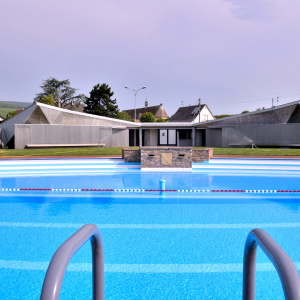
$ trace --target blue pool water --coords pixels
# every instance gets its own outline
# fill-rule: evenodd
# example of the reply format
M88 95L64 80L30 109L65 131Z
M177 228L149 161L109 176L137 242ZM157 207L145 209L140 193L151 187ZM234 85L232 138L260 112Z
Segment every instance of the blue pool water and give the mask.
M165 172L161 173L141 172L138 164L124 165L121 160L82 159L78 160L55 160L1 161L0 172L0 291L1 299L38 299L46 269L53 254L59 245L85 223L96 223L101 230L105 249L105 295L107 299L242 299L242 267L244 243L248 232L254 228L263 228L280 244L300 269L300 236L299 193L236 193L210 192L214 190L299 190L300 160L223 160L213 159L209 164L195 165L192 172ZM91 262L90 245L86 244L72 259L64 283L61 299L91 299ZM257 261L257 299L284 299L278 277L273 267L259 249ZM159 189L159 182L163 178L166 182L166 189L187 190L191 192L139 192L45 191L30 190L8 191L1 189ZM209 190L209 192L192 192L194 190Z

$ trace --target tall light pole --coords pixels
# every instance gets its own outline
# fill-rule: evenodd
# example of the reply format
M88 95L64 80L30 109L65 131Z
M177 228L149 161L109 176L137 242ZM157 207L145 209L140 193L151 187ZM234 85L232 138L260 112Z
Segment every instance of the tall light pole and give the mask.
M201 105L201 98L198 99L199 111L199 124L201 121L200 115Z
M134 108L135 112L134 117L135 123L136 121L136 96L139 90L144 89L147 87L145 86L144 86L138 89L132 89L127 86L125 86L125 88L130 90L133 91L133 92L135 96L135 103Z

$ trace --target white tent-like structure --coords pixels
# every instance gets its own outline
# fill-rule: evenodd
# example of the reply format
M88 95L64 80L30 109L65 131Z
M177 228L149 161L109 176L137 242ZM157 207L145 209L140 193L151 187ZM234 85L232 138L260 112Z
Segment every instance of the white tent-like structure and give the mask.
M26 109L15 116L7 120L0 124L2 145L16 148L21 149L31 145L47 145L51 146L68 145L89 145L104 144L109 147L116 146L128 146L128 142L129 128L141 127L139 124L122 120L109 118L90 114L73 111L43 104L38 102L35 102Z

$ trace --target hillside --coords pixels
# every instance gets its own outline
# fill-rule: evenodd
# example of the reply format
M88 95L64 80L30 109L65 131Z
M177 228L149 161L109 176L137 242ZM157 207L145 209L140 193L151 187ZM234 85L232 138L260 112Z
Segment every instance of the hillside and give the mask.
M31 102L26 102L8 101L0 101L0 116L1 116L5 118L8 112L19 110L25 108L26 108L32 104Z

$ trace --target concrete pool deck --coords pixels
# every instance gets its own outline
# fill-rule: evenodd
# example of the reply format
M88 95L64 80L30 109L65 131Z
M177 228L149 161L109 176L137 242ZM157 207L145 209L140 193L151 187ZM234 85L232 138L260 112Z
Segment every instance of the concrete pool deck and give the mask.
M40 175L44 174L44 167L51 168L51 174L55 174L59 175L68 173L68 175L89 174L93 174L107 172L111 170L131 173L144 171L155 172L161 172L161 169L149 170L142 169L140 163L127 163L119 156L39 156L33 156L29 157L11 157L1 160L0 167L0 176L22 175L26 176L33 175ZM300 169L300 157L274 157L266 157L230 156L217 156L203 163L193 163L191 168L187 169L165 169L162 171L171 172L181 172L185 171L189 172L193 171L198 173L203 172L228 172L228 174L236 172L264 172L264 174L270 172L278 172L283 171L287 173L299 173ZM9 174L5 173L9 171Z
M122 155L95 155L93 156L10 156L0 157L0 160L5 159L53 159L74 158L122 158ZM244 155L213 155L212 159L213 158L239 158L248 159L246 158L253 159L253 158L260 159L300 159L300 156L264 156Z

